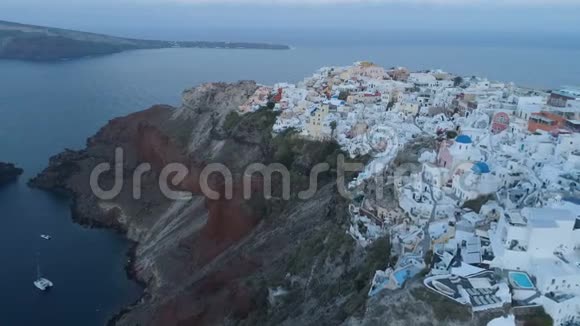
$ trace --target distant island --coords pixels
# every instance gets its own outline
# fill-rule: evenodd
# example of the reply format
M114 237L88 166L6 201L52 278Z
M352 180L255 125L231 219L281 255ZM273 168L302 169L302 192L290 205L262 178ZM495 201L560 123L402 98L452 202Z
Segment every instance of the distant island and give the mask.
M177 48L201 48L285 50L291 49L286 45L259 43L233 42L187 41L176 41L146 40L117 37L99 34L62 29L22 24L10 22L0 21L0 59L10 59L32 61L54 61L100 55L112 54L129 50L144 49Z
M4 185L17 179L23 172L23 170L17 167L13 164L12 163L8 163L0 162L0 186Z

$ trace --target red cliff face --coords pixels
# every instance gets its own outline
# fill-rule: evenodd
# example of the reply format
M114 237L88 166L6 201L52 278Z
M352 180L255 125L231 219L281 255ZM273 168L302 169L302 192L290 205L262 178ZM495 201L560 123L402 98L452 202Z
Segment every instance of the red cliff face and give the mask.
M238 192L232 200L206 200L206 204L209 211L209 218L207 223L202 230L202 240L199 246L200 250L205 251L210 259L219 253L227 246L239 240L252 230L258 220L243 210L242 201Z
M157 308L151 325L213 325L223 317L232 314L243 318L253 307L248 292L237 280L251 273L259 264L241 259L232 262L228 269L212 272L196 282L183 295L177 296ZM155 121L157 108L153 108L145 112L114 120L91 141L94 146L110 141L114 143L120 140L130 146L134 144L134 153L129 148L129 156L133 155L137 158L134 163L150 163L157 174L169 163L180 163L188 167L189 173L185 179L177 188L183 191L187 191L197 196L203 196L199 183L199 175L205 163L195 163L195 159L186 156L183 149L178 147L173 140L150 121ZM228 200L223 197L224 190L218 182L212 182L209 187L222 193L222 199L216 200L205 199L205 206L208 212L208 220L197 233L181 241L180 245L188 250L188 256L194 260L186 264L194 271L203 268L230 246L246 236L255 226L258 220L243 208L242 190L239 184L234 185L233 199ZM194 220L196 212L192 212L188 218ZM192 312L192 305L198 307ZM134 160L130 157L126 158L130 161Z
M147 110L124 117L111 120L109 124L88 141L88 147L123 145L126 150L125 159L134 165L141 163L150 163L154 171L158 173L169 163L180 163L189 168L189 174L179 186L179 190L188 191L196 195L203 195L199 183L199 174L206 164L204 157L195 157L196 153L187 154L187 148L183 148L183 144L176 144L176 136L169 133L175 133L173 126L177 123L172 121L170 114L174 113L170 107L164 106L155 106ZM233 242L237 241L251 230L256 223L256 219L243 208L242 190L240 184L235 184L234 189L233 199L210 200L206 199L206 207L209 213L209 218L201 232L201 236L196 244L204 252L205 260L209 260ZM230 111L232 107L237 107L236 101L241 102L252 93L251 89L255 88L255 84L244 85L241 95L230 90L229 85L221 84L216 85L211 84L195 90L195 98L188 101L194 102L197 107L211 107L213 102L218 98L222 104L224 100L222 92L225 86L226 95L229 89L235 101L228 107L222 107L222 111ZM192 121L191 125L179 128L189 130L202 129ZM214 116L215 112L202 112L202 116ZM215 190L219 190L219 185L215 184L210 187ZM207 139L196 139L192 142L205 142ZM220 95L211 95L213 90ZM200 117L194 120L204 120ZM213 122L219 125L219 120Z
M228 265L226 269L215 271L191 285L186 291L159 307L155 313L150 325L157 325L161 326L172 325L192 326L199 325L215 325L220 323L226 315L236 319L243 319L255 308L254 294L242 284L241 279L254 272L260 266L255 263L241 259L237 260Z
M175 110L161 106L156 106L148 110L113 120L88 142L89 149L107 147L109 151L113 151L113 145L123 147L125 151L125 159L129 167L135 167L141 163L150 163L156 176L169 163L180 163L188 168L189 174L174 190L189 191L196 196L204 196L207 213L207 221L198 231L180 240L179 247L185 250L190 261L183 263L183 267L193 272L202 269L232 245L244 238L257 224L258 220L244 205L240 183L234 184L233 198L228 200L224 196L223 182L216 178L210 178L210 189L221 192L223 198L216 200L206 199L199 184L199 175L207 163L206 157L196 157L196 153L188 153L188 149L178 142L175 132L177 121L171 121L170 114ZM229 268L211 272L199 279L180 295L174 297L155 309L154 318L149 324L154 325L212 325L225 316L233 314L242 317L253 309L249 293L238 279L246 276L256 269L259 263L248 259L237 259L229 263ZM181 132L196 128L193 122L191 126L179 126ZM198 219L197 210L182 218ZM208 140L199 138L199 143ZM132 182L125 176L126 183Z
M233 199L225 199L223 186L215 181L210 186L212 190L221 192L221 199L215 200L205 199L205 207L207 208L209 217L207 222L201 230L200 236L195 238L192 250L196 251L194 255L200 257L202 263L208 262L230 245L241 239L245 235L256 225L257 219L243 208L242 188L240 184L234 184ZM178 148L171 138L155 126L147 123L148 115L146 113L127 117L127 119L117 121L113 124L115 129L136 131L132 138L129 134L128 142L136 144L136 155L138 159L137 163L150 163L154 171L158 173L169 163L180 163L188 168L189 173L177 188L182 191L186 191L198 196L204 196L199 183L199 176L206 163L195 163L195 160L186 156L183 149Z
M171 142L170 137L161 132L158 128L141 122L138 127L135 135L134 142L136 145L137 156L140 162L150 163L155 171L159 172L162 168L171 163L186 163L185 158L177 148Z

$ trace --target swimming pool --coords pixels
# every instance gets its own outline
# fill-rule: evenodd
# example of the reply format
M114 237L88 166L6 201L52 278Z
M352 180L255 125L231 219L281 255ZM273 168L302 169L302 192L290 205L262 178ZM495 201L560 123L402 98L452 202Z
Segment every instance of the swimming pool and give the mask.
M408 277L408 269L403 269L394 273L394 277L398 284L401 285L405 282Z
M526 273L520 272L510 272L509 274L509 278L511 285L520 289L534 289L534 286L530 278Z
M394 273L394 277L398 284L402 286L406 281L408 279L413 277L419 273L422 270L414 266L409 266L399 270Z

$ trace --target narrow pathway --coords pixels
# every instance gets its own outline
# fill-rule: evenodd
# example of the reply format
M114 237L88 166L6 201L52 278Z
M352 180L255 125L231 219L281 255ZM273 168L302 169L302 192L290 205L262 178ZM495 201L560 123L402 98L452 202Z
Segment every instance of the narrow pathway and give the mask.
M429 221L425 224L424 229L424 240L423 238L422 245L423 255L426 255L427 253L430 249L431 241L428 230L429 229L429 225L435 220L435 216L438 202L435 199L432 186L430 183L427 183L423 174L421 174L422 180L424 184L428 184L431 199L433 203L433 207L430 216Z

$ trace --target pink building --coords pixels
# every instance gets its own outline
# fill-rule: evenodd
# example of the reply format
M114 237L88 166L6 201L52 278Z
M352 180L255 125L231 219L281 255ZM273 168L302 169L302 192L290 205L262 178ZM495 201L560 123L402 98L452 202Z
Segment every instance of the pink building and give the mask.
M444 141L440 147L437 162L438 166L442 167L447 168L451 167L453 163L453 158L450 152L449 148L453 143L453 141Z
M464 135L460 135L453 141L447 141L443 142L438 154L437 162L438 166L452 170L458 167L462 163L478 161L483 159L481 153L477 148L473 146L473 142L470 136Z
M250 112L259 107L267 104L269 96L272 90L271 88L264 86L260 86L255 92L246 102L239 107L239 110L244 113Z
M491 128L493 134L497 134L502 132L508 128L509 126L510 121L509 116L507 113L503 112L499 112L493 116Z

